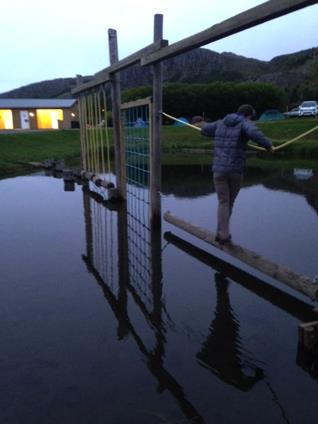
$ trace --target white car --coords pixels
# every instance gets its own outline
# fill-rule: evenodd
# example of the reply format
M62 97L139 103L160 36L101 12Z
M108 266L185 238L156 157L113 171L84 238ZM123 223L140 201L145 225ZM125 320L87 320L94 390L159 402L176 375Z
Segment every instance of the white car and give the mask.
M285 117L289 117L287 118L293 117L297 117L301 116L299 114L299 106L294 108L293 108L289 111L284 113Z
M318 105L317 101L304 101L299 107L299 116L317 116L318 114Z

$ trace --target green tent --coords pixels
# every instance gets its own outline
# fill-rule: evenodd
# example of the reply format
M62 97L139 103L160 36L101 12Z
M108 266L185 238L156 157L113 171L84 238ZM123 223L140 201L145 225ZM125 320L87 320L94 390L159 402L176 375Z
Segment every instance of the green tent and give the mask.
M264 111L262 115L260 116L259 121L274 121L281 120L285 119L285 116L279 110L275 109L270 109L265 111Z

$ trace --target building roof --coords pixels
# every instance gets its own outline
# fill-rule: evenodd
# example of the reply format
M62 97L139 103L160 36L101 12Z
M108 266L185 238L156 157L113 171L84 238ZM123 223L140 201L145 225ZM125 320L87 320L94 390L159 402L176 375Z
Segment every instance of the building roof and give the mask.
M0 98L0 109L29 109L52 108L60 108L60 109L73 107L76 102L76 99L44 99L22 98Z

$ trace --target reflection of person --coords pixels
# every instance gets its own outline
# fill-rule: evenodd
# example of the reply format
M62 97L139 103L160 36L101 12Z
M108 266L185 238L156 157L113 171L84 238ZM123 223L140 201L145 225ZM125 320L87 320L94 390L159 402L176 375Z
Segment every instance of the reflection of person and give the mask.
M197 354L197 358L201 366L210 370L224 382L233 386L242 391L248 391L260 380L264 378L263 370L253 363L253 359L248 357L246 352L243 350L239 333L239 323L235 316L231 307L228 289L229 281L221 274L215 273L215 279L217 294L217 304L214 318L210 326L210 331L206 340L202 345L201 351Z
M242 176L245 165L245 151L247 142L250 139L268 150L273 151L272 143L251 121L256 115L254 108L251 105L245 104L240 106L237 112L228 115L223 119L210 123L196 122L195 125L200 126L202 135L214 138L213 179L218 198L217 229L216 241L222 244L232 241L229 229L229 223L235 199L239 192L242 181Z

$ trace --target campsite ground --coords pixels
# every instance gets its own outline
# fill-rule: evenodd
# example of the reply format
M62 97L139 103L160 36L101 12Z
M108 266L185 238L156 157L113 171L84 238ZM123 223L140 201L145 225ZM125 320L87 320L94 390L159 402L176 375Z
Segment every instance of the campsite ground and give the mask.
M43 161L47 159L63 159L68 166L80 166L80 130L65 130L62 131L18 132L0 134L0 176L17 175L26 172L30 169L27 164L33 161ZM205 164L210 163L212 146L210 139L203 137L197 132L187 127L162 126L163 147L163 163L190 164L200 163ZM318 130L271 156L267 153L256 156L254 151L250 153L249 162L258 166L259 162L266 166L270 166L270 159L274 158L276 166L280 163L285 166L294 167L301 167L302 163L307 166L317 170L318 144ZM304 119L286 120L271 122L258 122L257 124L262 131L278 145L303 133L318 125L318 119L305 118ZM112 144L112 132L110 128L110 141Z

